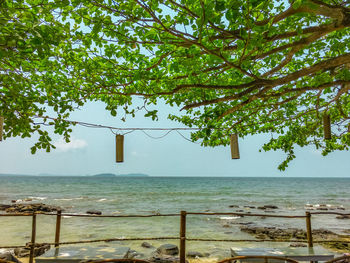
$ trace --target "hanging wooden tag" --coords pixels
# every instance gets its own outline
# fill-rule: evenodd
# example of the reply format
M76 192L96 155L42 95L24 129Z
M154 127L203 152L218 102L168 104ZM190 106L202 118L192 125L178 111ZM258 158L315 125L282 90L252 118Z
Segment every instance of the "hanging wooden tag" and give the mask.
M0 141L2 141L3 135L3 127L4 119L1 115L0 118Z
M116 137L116 161L117 163L125 161L124 160L124 135L121 135L117 134Z
M231 134L230 138L230 142L231 154L232 159L240 159L239 148L238 142L238 138L237 134Z
M325 141L326 140L330 140L331 138L331 123L330 116L328 114L324 114L323 117L324 136Z

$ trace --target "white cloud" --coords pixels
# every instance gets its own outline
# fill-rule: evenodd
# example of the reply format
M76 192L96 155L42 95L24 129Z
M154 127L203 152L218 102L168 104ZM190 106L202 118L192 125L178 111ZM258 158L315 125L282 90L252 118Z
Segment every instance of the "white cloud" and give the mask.
M87 147L87 145L88 145L86 141L81 139L76 139L72 137L69 143L66 143L64 139L62 137L53 144L56 146L57 150L65 152L77 149L81 149Z

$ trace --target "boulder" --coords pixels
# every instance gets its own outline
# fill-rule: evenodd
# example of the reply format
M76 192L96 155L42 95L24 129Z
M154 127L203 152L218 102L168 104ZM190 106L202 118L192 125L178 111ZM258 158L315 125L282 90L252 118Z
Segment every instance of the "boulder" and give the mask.
M161 246L157 248L157 253L165 255L177 255L179 252L178 246L177 246L173 244L165 244L161 245Z
M0 211L3 211L11 207L11 205L1 204L0 205Z
M237 205L229 205L230 208L239 208L239 206Z
M102 213L102 212L98 210L89 210L85 212L88 214L99 215L103 214Z
M151 244L147 242L143 242L141 245L142 247L147 248L154 248Z
M340 215L335 217L338 219L350 219L350 215Z
M187 252L186 256L192 258L196 258L205 257L209 256L209 254L205 254L198 252L194 251L190 251L188 252Z
M42 243L44 244L36 244L35 248L34 249L34 257L37 257L43 255L46 251L50 249L50 245L48 244ZM28 243L27 242L26 247L20 248L16 248L14 251L14 252L16 256L21 258L24 257L29 257L30 253L30 247Z
M37 203L33 204L14 204L4 210L8 213L24 213L43 212L52 212L57 211L62 209L59 207L48 205L41 203Z
M264 205L265 208L272 209L277 209L279 208L275 205Z

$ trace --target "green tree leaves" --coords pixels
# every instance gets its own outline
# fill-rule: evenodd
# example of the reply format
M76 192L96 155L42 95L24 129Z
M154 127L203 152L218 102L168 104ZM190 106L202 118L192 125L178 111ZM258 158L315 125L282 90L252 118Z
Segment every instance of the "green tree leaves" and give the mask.
M69 0L61 1L25 1L2 1L0 7L0 109L7 120L5 126L5 136L29 136L38 132L40 139L32 149L51 149L50 135L44 133L43 125L54 125L56 133L64 135L69 141L70 123L65 121L71 111L81 106L87 101L103 101L112 115L125 120L125 114L133 115L140 110L131 103L135 97L143 97L146 104L156 104L160 98L170 105L181 106L183 114L169 118L200 130L192 134L192 140L200 140L204 146L227 145L231 132L243 137L249 134L272 133L274 138L263 146L263 150L281 150L287 153L286 159L279 168L283 170L294 157L295 146L314 145L326 154L335 150L343 150L349 147L348 127L350 116L349 84L350 44L349 35L350 8L348 2L322 0L271 1L222 0L212 1L182 0L113 0ZM321 116L325 111L331 116L333 138L329 141L323 141ZM36 118L45 116L48 107L56 115L45 119L43 123ZM157 120L157 110L146 111L145 116Z

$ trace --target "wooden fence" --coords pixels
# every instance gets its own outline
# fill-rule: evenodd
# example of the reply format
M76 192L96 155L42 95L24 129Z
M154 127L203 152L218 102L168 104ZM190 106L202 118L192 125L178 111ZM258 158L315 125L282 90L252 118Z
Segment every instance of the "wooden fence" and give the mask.
M311 217L313 215L324 215L329 214L345 216L350 216L350 214L339 213L335 212L305 212L305 215L293 216L286 215L266 214L238 213L200 213L181 211L180 214L167 214L145 215L98 215L76 214L64 214L58 210L56 214L50 213L38 213L39 215L56 216L56 224L55 239L53 243L45 243L57 247L60 245L77 244L103 242L119 241L150 240L179 240L180 246L179 250L180 263L186 263L186 241L226 242L304 242L308 244L308 247L313 247L313 243L319 243L336 242L339 240L313 240L312 234ZM283 240L257 239L241 240L233 239L214 239L192 238L186 238L186 219L188 215L203 215L210 216L214 215L241 216L251 216L255 217L259 216L279 218L287 218L291 219L300 218L304 218L306 222L306 240L293 240L287 239ZM60 242L60 238L61 222L62 216L81 217L112 218L124 218L161 217L180 217L180 233L178 237L152 237L148 238L144 237L138 238L120 238L106 239L88 240L80 241ZM30 254L29 263L33 263L35 246L41 245L36 242L36 232L37 226L36 219L37 213L35 213L5 214L0 214L0 217L5 216L9 217L14 216L31 216L32 218L31 241L29 242L30 250ZM22 248L26 246L2 246L1 248ZM350 241L341 241L346 243L350 243Z

